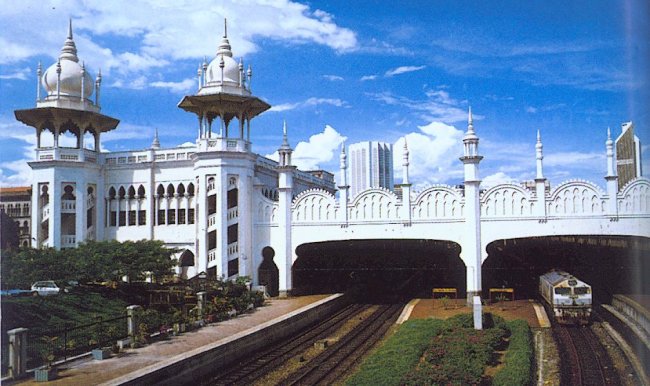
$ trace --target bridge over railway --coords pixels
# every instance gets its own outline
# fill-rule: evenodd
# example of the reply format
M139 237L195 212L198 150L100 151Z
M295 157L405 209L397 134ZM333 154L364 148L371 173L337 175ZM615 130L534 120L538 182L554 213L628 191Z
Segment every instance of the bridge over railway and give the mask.
M430 187L419 192L412 192L408 174L408 150L405 143L403 163L403 181L399 195L384 189L369 189L350 199L346 178L346 154L341 152L341 181L338 198L322 190L306 191L294 198L291 194L291 176L289 172L281 175L278 202L263 198L259 202L254 219L255 234L264 234L254 241L254 254L275 261L279 274L279 289L284 292L292 289L292 270L301 247L318 243L352 240L438 240L457 244L460 259L464 262L468 297L481 291L481 266L487 257L487 246L497 240L552 236L633 236L647 238L650 227L650 180L638 177L618 191L612 139L609 130L606 145L607 159L606 192L592 182L574 180L563 183L550 190L543 172L542 140L538 134L536 149L537 172L534 186L527 187L515 184L501 184L485 190L480 188L478 165L483 157L478 154L478 138L474 130L470 109L468 129L463 140L465 154L460 159L464 166L465 184L460 187L440 185ZM261 271L253 273L257 282ZM257 232L263 228L269 231Z

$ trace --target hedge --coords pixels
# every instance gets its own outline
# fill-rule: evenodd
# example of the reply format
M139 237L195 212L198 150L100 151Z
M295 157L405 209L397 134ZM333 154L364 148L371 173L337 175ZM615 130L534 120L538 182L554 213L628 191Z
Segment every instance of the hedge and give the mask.
M351 378L347 380L346 385L371 385L375 386L382 385L399 385L402 377L416 366L422 355L429 345L432 338L442 332L446 325L443 320L425 319L427 320L413 320L405 322L393 336L389 339L374 353L363 362L359 370Z
M529 385L532 377L532 366L533 352L532 335L528 324L522 320L517 320L506 323L511 333L508 348L504 360L504 366L500 371L495 374L492 384L495 386L508 386Z

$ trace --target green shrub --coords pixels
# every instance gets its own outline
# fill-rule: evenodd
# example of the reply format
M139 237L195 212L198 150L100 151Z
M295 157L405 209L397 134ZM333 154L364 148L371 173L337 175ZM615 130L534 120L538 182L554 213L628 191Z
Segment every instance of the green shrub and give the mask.
M532 377L532 370L533 348L531 331L527 323L521 320L508 322L508 326L511 333L508 349L504 359L504 367L493 377L493 385L498 386L508 386L529 385Z
M444 327L444 321L431 319L425 320L414 320L408 321L401 325L397 332L363 362L358 372L346 381L346 385L399 385L403 376L416 366L432 337L440 334Z

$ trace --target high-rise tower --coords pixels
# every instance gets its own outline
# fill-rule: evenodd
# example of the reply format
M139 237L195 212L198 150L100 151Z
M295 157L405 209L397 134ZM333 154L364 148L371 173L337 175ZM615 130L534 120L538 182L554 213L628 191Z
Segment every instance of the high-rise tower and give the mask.
M101 133L112 130L119 124L118 120L100 113L99 97L101 81L101 71L94 81L84 63L79 61L70 21L67 37L57 61L43 73L40 62L37 71L38 78L36 108L14 111L18 120L36 129L36 159L29 164L33 171L32 200L33 247L48 246L58 248L73 248L83 241L103 238L103 227L96 225L104 222L103 210L97 211L97 192L103 190L103 181L101 177L99 159ZM77 138L73 147L64 147L60 139L67 131ZM52 143L43 143L42 134L50 132L52 137ZM85 143L86 135L91 136L92 143ZM41 88L45 89L45 97L41 98ZM95 100L90 100L94 90Z
M363 190L373 187L382 187L393 191L393 167L392 144L373 141L368 141L349 145L350 194L353 197Z

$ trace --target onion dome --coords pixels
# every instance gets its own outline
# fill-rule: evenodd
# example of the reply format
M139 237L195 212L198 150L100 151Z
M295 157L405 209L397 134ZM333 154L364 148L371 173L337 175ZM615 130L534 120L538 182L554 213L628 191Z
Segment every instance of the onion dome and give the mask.
M239 85L240 73L239 64L232 57L232 53L230 44L226 34L225 33L218 48L216 56L210 63L207 68L206 81L208 84L215 83L221 83L222 79L221 76L223 67L223 84L231 83L234 85Z
M62 96L67 96L82 97L82 82L83 84L83 97L88 99L93 92L94 84L93 79L83 64L79 64L79 59L77 56L77 51L72 32L72 25L70 20L68 35L62 48L57 63L52 64L45 72L42 79L42 84L48 95L49 96L57 96L57 81L60 73L60 84L58 94Z

